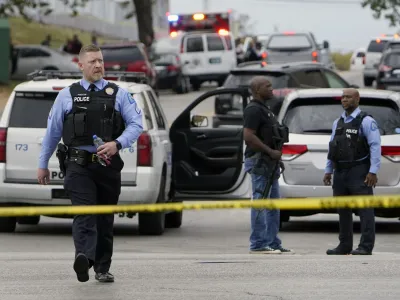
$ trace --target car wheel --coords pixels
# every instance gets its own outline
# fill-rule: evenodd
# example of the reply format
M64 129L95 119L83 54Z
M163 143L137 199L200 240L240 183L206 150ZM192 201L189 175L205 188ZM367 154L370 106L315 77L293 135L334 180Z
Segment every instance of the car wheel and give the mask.
M23 225L38 225L40 221L40 216L31 216L27 217L19 217L17 220L18 224Z
M0 232L6 232L11 233L9 232L14 232L16 228L16 218L14 217L0 217Z
M163 210L162 212L148 213L139 213L138 224L139 222L139 235L161 235L164 233L165 225L165 213ZM166 176L164 172L161 178L160 188L158 198L156 202L159 203L165 203L165 192Z
M183 212L184 211L174 211L165 215L165 227L168 228L180 228L182 224ZM182 203L182 201L175 201L173 200L170 202L175 203Z

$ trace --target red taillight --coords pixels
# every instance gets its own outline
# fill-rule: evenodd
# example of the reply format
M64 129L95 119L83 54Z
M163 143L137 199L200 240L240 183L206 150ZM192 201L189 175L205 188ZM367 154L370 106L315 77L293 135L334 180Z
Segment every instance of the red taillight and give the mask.
M273 89L273 92L274 96L279 97L283 97L285 96L294 90L295 89L289 89L286 88L282 89Z
M173 65L169 65L168 67L167 65L167 71L170 72L174 72L178 71L179 68L177 66Z
M262 59L266 59L268 55L267 52L263 52L261 55Z
M379 71L384 72L388 72L388 71L392 70L392 68L388 66L384 65L380 65L379 67Z
M307 152L308 150L307 146L305 145L297 145L294 144L290 145L283 145L282 152L282 160L291 160Z
M147 133L142 133L139 137L137 143L137 152L138 150L137 159L137 166L152 166L152 144L150 135Z
M60 87L54 86L56 87L53 87L54 92L55 91L59 91L63 89L65 87Z
M312 60L313 62L317 62L318 60L318 52L314 51L312 53Z
M72 62L76 63L80 62L79 61L78 57L73 57Z
M385 157L393 162L400 162L400 146L382 146L381 149L381 155Z
M6 163L6 151L7 133L7 128L0 128L0 163Z

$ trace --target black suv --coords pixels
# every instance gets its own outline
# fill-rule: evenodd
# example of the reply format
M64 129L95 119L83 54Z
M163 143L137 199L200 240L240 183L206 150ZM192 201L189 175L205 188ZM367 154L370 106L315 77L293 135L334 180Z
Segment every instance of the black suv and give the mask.
M392 90L398 92L400 91L400 49L398 50L392 50L384 53L381 58L380 62L376 66L378 69L378 74L376 80L377 89Z
M284 98L287 94L295 89L308 88L346 88L353 87L358 88L358 86L349 83L336 73L320 63L304 62L297 62L281 64L266 64L262 62L250 62L240 64L233 70L232 70L224 83L223 88L229 88L248 87L252 78L259 75L266 77L272 84L274 94L274 98L270 103L271 108L276 115L278 115ZM219 127L222 125L242 125L242 105L240 97L236 96L232 97L229 94L216 97L215 102L215 115L213 118L213 127Z

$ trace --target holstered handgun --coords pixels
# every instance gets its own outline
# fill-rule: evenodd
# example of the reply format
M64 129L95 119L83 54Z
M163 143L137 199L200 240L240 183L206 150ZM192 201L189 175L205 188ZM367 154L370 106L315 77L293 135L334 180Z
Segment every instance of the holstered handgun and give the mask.
M67 158L68 152L68 147L65 145L61 143L59 143L57 147L56 156L57 157L59 161L59 165L60 171L61 171L65 174L66 173L66 169L65 162Z

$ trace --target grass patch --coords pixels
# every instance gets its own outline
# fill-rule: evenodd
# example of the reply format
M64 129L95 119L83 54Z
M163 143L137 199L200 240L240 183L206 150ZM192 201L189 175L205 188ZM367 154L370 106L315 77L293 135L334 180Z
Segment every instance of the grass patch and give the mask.
M13 18L9 18L9 21L11 29L11 34L12 40L15 45L22 44L40 44L44 40L47 35L51 35L52 39L51 48L58 48L65 43L68 38L72 38L72 36L76 33L83 44L89 44L91 41L91 32L86 32L81 30L46 24L41 24L37 22L29 22L21 18ZM113 40L121 40L102 37L98 37L98 43L109 42Z
M332 53L332 60L333 60L335 64L337 69L341 71L347 71L351 68L350 67L351 62L350 62L352 54L351 52L347 53L343 53L336 52Z

